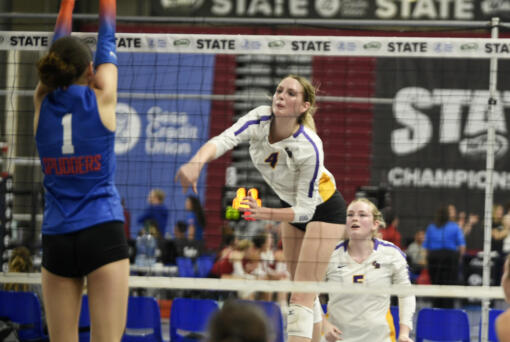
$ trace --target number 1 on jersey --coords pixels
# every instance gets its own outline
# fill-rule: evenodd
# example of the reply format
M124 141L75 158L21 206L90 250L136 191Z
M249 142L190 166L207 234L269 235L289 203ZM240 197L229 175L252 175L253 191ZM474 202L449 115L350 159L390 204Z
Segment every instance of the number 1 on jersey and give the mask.
M66 113L62 118L63 133L63 137L62 154L73 154L74 152L74 147L72 143L72 113Z

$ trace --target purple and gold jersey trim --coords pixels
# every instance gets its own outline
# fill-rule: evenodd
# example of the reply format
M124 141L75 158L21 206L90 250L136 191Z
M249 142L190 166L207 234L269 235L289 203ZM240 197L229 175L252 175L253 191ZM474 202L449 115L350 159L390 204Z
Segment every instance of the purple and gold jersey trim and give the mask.
M305 138L310 142L313 147L315 154L316 159L315 162L315 166L314 173L310 182L309 187L308 193L308 197L311 198L313 197L313 192L315 183L318 175L319 167L319 151L317 146L312 139L304 130L302 124L299 129L294 135L294 137L297 137L301 132Z
M264 121L266 121L270 120L272 116L270 115L266 115L268 116L261 116L260 119L256 120L252 120L248 121L240 128L236 131L234 133L235 137L236 136L240 134L248 128L249 126L257 124L257 125Z

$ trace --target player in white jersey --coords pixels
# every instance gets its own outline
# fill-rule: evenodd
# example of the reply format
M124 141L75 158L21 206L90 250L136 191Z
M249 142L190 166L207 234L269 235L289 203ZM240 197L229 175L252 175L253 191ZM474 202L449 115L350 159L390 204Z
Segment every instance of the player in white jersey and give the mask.
M381 213L373 203L366 199L356 199L348 206L346 229L348 239L339 243L331 257L326 276L326 280L347 284L357 284L371 286L385 287L391 284L410 284L407 261L403 252L391 242L373 238L380 224L384 223ZM390 296L385 294L376 295L372 294L360 295L355 295L339 293L330 293L328 304L328 319L323 321L323 328L324 336L328 342L339 340L346 342L388 342L393 341L410 342L409 333L412 328L412 320L415 309L415 296L398 296L399 308L400 331L397 341L390 308Z
M292 278L297 281L318 281L323 280L331 253L343 234L345 225L345 202L336 188L334 178L324 166L324 157L322 143L315 131L313 116L315 109L315 90L308 80L295 75L290 75L281 80L273 96L272 106L262 106L254 109L225 131L202 146L189 162L180 167L176 177L185 191L191 186L196 193L197 180L204 165L242 142L250 142L249 151L254 164L268 184L282 200L283 208L258 207L254 198L246 197L243 202L249 206L244 215L259 220L272 220L282 222L282 235L284 255ZM312 308L316 294L310 293L292 293L290 301L288 324L289 342L306 341L311 340L314 320Z

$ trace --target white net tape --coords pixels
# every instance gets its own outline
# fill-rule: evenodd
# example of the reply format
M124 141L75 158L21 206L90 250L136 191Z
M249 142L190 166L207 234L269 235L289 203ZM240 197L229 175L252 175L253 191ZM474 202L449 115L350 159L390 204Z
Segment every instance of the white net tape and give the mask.
M138 276L130 276L129 283L130 288L179 289L213 291L241 291L245 290L265 292L297 292L330 293L369 294L414 295L420 297L438 297L480 299L500 299L504 298L502 290L499 286L457 286L435 285L395 285L384 287L369 286L361 284L339 284L335 282L274 281L201 278L157 277ZM37 273L2 273L0 277L0 283L16 283L41 284L41 275Z
M287 36L235 35L187 34L139 34L117 33L117 47L119 52L191 53L219 54L272 55L303 55L376 57L467 58L489 58L494 57L506 59L510 58L510 39L458 38L424 38L402 37L357 37L335 36ZM0 50L43 51L50 48L52 33L46 32L40 32L0 31ZM97 35L93 33L73 33L84 40L91 48L95 49Z

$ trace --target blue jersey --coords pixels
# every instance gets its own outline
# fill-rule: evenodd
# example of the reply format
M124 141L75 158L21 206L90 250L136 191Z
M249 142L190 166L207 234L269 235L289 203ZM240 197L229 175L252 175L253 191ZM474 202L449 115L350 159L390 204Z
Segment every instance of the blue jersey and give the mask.
M193 212L191 212L187 214L187 222L188 226L193 225L195 228L195 235L194 240L200 241L203 240L203 228L198 221L197 217L196 216Z
M79 230L105 222L117 220L124 221L123 211L119 195L114 183L114 175L116 164L114 149L115 133L107 129L101 121L94 91L87 86L72 85L66 90L58 89L48 94L41 104L39 120L35 138L44 176L45 198L44 216L42 230L43 234L63 234Z

